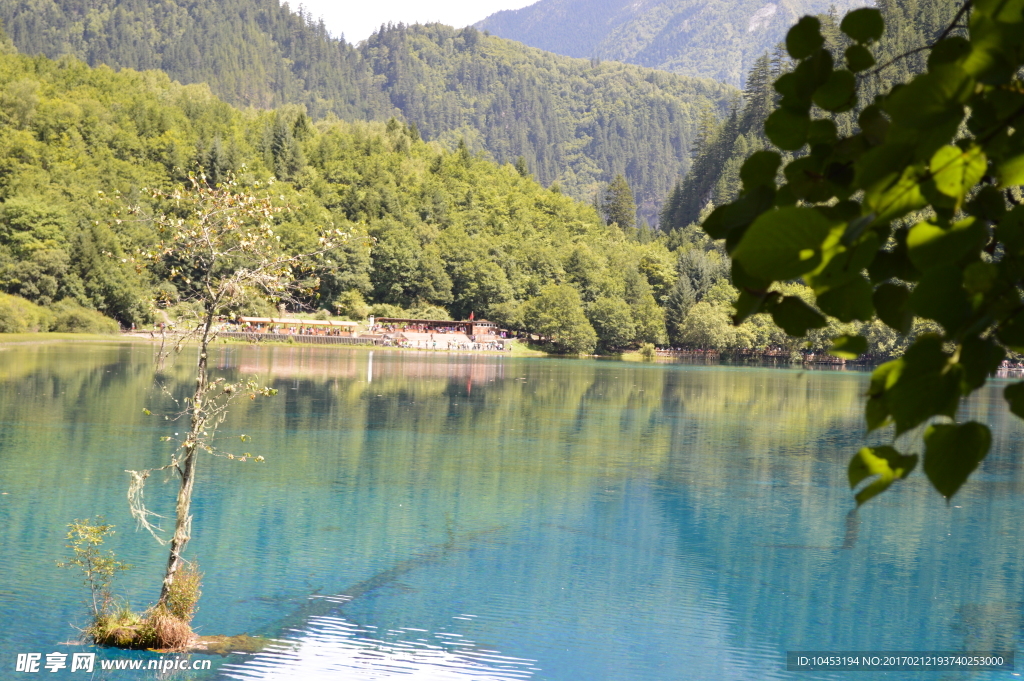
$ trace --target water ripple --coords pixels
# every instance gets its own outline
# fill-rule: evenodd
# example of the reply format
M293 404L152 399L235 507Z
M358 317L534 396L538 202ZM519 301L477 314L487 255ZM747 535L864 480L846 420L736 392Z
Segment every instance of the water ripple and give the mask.
M409 640L400 637L422 633L431 634L423 629L408 627L403 631L390 631L382 637L369 638L365 629L343 618L326 616L311 619L307 631L293 630L294 636L238 664L229 664L221 667L221 676L232 679L289 680L299 678L310 681L343 679L357 681L395 678L437 681L501 681L532 678L537 669L535 660L504 656L493 650L477 648L474 643L453 632L437 632L432 634L436 641L429 642L424 638Z

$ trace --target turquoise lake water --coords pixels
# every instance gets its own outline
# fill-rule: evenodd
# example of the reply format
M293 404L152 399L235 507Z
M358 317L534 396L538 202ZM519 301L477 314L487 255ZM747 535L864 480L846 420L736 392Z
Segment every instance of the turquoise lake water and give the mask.
M222 346L214 354L215 371L230 376L256 375L281 391L274 399L237 401L221 431L229 451L263 455L264 465L205 458L198 473L190 554L205 571L204 592L194 625L201 634L254 634L278 639L265 653L213 658L210 672L15 672L18 653L95 652L98 660L158 658L78 645L75 626L86 623L85 593L76 574L57 569L68 521L104 514L118 529L107 545L136 567L120 577L116 589L140 609L156 599L167 551L133 525L126 502L127 470L166 464L168 448L158 440L183 428L167 417L190 385L187 356L158 374L148 344L7 346L0 355L0 679L496 679L645 681L851 678L851 672L787 672L786 651L1014 651L1024 636L1023 424L1007 412L998 379L965 406L965 413L993 427L993 451L951 505L929 489L920 472L853 515L845 464L865 440L860 413L868 375L858 372L388 352L333 348ZM1021 672L854 672L852 679L1015 679ZM175 488L154 473L145 493L152 510L171 515Z

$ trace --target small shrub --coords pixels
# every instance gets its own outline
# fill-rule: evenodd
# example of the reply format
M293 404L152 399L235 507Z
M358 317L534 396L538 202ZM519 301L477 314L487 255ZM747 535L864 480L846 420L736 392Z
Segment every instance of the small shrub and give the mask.
M175 286L170 282L166 281L162 281L153 288L153 298L156 305L161 309L169 307L180 302L180 294Z
M641 356L645 359L654 359L656 355L656 349L653 343L644 343L640 348L639 352Z
M53 318L52 313L47 309L18 296L0 293L0 333L20 333L46 331L49 327Z
M156 634L147 617L131 610L126 602L119 607L113 609L96 617L93 625L87 628L86 632L97 645L130 649L139 649L155 647L157 642Z
M187 624L191 622L197 610L197 604L201 595L201 584L203 575L200 571L197 563L193 561L185 564L183 568L179 569L174 576L166 601L167 608L172 615Z
M278 309L271 303L261 296L253 294L246 296L245 300L237 306L233 308L224 310L224 314L231 316L275 317L280 315Z
M74 554L56 565L63 568L79 568L90 591L93 620L84 632L98 645L129 649L156 648L166 650L186 650L192 645L196 637L190 626L201 592L202 573L194 562L186 564L176 575L167 599L141 614L132 610L127 603L115 601L110 587L116 573L132 567L116 559L112 551L103 552L100 548L106 538L113 533L113 526L105 523L101 517L92 522L76 520L68 525L67 546Z
M18 296L0 293L0 333L23 333L51 331L77 333L115 334L121 331L118 323L97 311L86 308L70 300L65 299L54 304L49 308L40 306Z
M59 568L73 569L78 568L82 573L83 581L90 591L92 612L96 621L111 613L113 609L112 583L117 573L133 567L118 560L112 551L103 552L101 548L106 538L114 533L113 526L105 523L103 517L97 517L93 522L76 520L68 524L67 542L66 547L72 550L72 556L56 563Z
M193 302L187 301L183 301L167 308L165 317L163 318L170 320L172 324L178 324L183 322L183 320L191 320L202 314L201 306Z
M178 617L167 607L159 603L143 614L132 611L127 604L123 605L97 617L92 625L84 630L97 645L127 649L154 649L180 651L190 648L197 639L189 624Z
M53 307L54 318L50 326L50 331L72 333L115 334L120 332L120 328L117 322L96 311L86 308L66 300L56 303Z

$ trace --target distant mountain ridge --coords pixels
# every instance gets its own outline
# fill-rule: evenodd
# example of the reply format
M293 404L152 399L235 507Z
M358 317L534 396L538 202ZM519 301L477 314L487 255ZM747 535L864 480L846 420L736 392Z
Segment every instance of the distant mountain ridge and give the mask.
M267 108L300 103L314 119L334 115L344 120L386 120L394 115L416 125L425 138L444 141L452 148L463 138L472 150L485 150L500 164L523 158L527 170L545 185L557 181L565 192L590 202L617 173L623 173L632 185L644 216L655 223L660 205L680 174L685 173L703 110L724 114L736 90L712 81L693 79L625 64L595 64L548 53L484 34L472 28L456 29L438 24L423 26L388 26L356 46L330 37L322 24L273 0L0 0L0 20L19 51L56 58L69 53L93 65L106 64L115 68L160 69L183 83L207 82L214 93L235 105Z
M498 12L477 23L476 27L496 35L559 54L581 58L610 59L697 77L709 78L738 87L756 59L784 39L786 31L802 15L828 12L832 5L840 13L871 3L864 0L541 0L525 8Z

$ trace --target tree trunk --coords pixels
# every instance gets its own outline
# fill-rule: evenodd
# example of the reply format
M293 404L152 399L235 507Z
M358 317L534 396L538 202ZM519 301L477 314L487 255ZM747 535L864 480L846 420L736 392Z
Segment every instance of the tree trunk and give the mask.
M204 430L206 416L204 400L208 381L207 367L208 347L214 314L212 308L206 312L197 362L196 386L191 408L190 431L185 442L185 456L179 469L181 482L177 498L175 528L170 544L170 551L166 570L162 585L159 603L166 604L175 575L183 560L181 556L191 537L191 521L190 508L197 464L198 444Z

